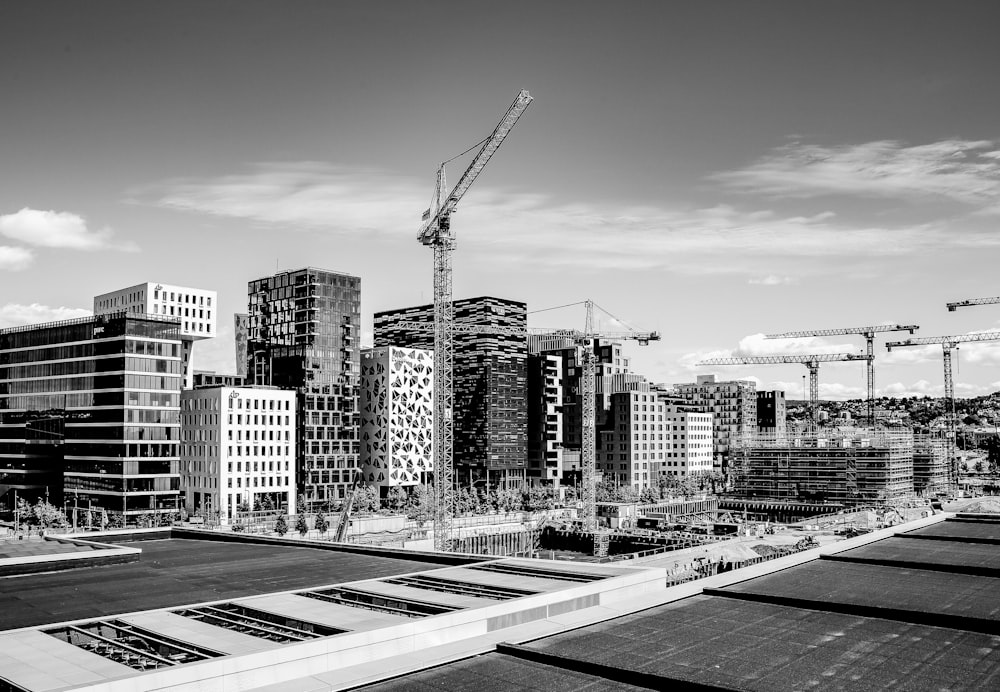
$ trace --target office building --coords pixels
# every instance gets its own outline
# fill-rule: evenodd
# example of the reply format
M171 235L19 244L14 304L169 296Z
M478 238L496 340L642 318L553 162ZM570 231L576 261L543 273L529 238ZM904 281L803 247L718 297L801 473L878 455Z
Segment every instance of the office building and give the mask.
M73 320L0 330L0 466L3 470L0 492L11 509L13 492L30 501L46 496L56 505L66 500L81 506L103 509L131 524L143 513L172 514L178 510L179 413L182 365L179 319L124 311Z
M358 390L360 367L359 335L360 325L360 277L311 267L276 274L248 282L248 375L250 383L296 390L299 411L296 450L296 491L310 507L328 505L344 498L359 467L358 446Z
M392 486L408 487L430 483L429 474L433 469L433 353L427 349L386 347L362 350L361 359L360 413L360 458L366 484L377 487L383 497Z
M261 387L237 387L219 386L184 391L181 396L182 441L181 446L180 485L186 511L217 517L226 524L240 506L251 509L259 504L281 510L294 511L296 500L294 476L296 420L296 395L295 391Z
M811 503L825 502L841 505L887 504L914 496L914 438L911 431L824 430L821 434L802 434L779 439L762 435L749 441L739 450L740 460L733 473L736 493L746 498Z
M151 315L178 319L180 337L182 341L182 362L183 388L193 387L193 345L195 341L212 338L216 335L217 295L215 291L148 282L96 296L93 301L93 310L95 315L123 312L132 315Z
M526 307L524 303L492 297L480 297L454 301L455 324L482 327L482 332L455 334L453 364L453 457L458 485L520 487L526 481L527 435L527 353L525 335L498 334L490 329L503 328L526 329ZM392 346L433 349L433 304L376 313L374 323L375 347ZM398 324L405 321L427 324L427 329L403 329Z
M699 407L713 415L713 438L714 470L728 474L729 461L733 452L741 443L755 434L757 424L756 399L756 384L751 381L716 381L715 375L699 375L694 383L673 384L673 391L679 399Z

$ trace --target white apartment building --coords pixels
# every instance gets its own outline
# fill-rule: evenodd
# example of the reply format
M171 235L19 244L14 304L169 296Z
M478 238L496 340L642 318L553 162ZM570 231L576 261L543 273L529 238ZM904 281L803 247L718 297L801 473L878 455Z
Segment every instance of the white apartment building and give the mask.
M648 487L655 487L662 476L677 477L711 472L713 461L713 414L693 411L692 407L668 403L659 392L635 391L612 393L606 425L599 431L596 465L605 482L614 485L628 485L638 490Z
M664 431L665 442L669 443L659 469L659 476L674 478L693 475L707 475L713 471L713 414L705 412L695 411L690 407L667 403L662 403L666 427Z
M181 424L180 485L185 507L190 514L198 510L208 513L218 511L221 521L226 522L243 502L251 507L269 497L272 506L293 511L296 504L295 473L296 392L265 387L215 387L183 391L181 397Z
M754 382L741 380L731 381L716 381L715 375L699 375L694 383L674 384L673 389L676 397L713 414L714 464L716 471L727 472L731 454L755 434L757 426L757 401L756 386Z
M184 388L192 388L193 382L192 343L196 340L212 338L217 334L217 293L209 290L147 282L96 296L93 302L94 313L98 315L124 311L133 314L146 314L179 320L182 345Z
M433 470L433 352L425 349L385 346L362 351L360 389L360 461L366 484L378 487L383 496L391 486L412 486L428 482L427 474Z

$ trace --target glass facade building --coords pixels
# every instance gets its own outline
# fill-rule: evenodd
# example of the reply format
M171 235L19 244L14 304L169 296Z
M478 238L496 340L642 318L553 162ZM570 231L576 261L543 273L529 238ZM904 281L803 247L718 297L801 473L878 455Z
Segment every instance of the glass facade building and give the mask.
M126 519L145 512L172 513L178 509L179 412L182 375L182 359L178 320L120 312L81 319L0 330L0 496L5 507L12 508L13 491L30 501L47 495L51 503L71 502L124 514Z
M344 498L359 467L359 424L358 391L360 372L360 277L314 268L304 268L254 280L248 283L247 353L248 378L253 384L297 390L299 413L296 440L296 474L297 494L308 504L328 503Z

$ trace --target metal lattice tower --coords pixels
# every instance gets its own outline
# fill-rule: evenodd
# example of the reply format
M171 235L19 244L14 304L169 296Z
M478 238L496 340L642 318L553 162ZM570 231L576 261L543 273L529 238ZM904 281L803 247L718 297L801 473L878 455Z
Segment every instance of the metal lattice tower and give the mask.
M866 340L867 352L867 407L869 426L875 427L874 381L874 340L876 333L903 331L907 331L911 334L920 327L913 325L890 324L859 327L799 331L765 335L766 339L819 337L829 336L855 334L863 336Z
M886 347L890 352L893 348L940 344L942 349L944 380L944 393L946 401L946 451L948 463L949 486L953 488L957 486L959 477L957 456L955 453L957 426L952 365L952 351L958 348L960 343L992 341L1000 341L1000 331L939 337L920 337L898 342L887 342Z
M586 319L582 345L583 372L581 384L582 406L582 419L581 460L583 491L582 495L583 507L582 526L584 531L593 532L597 530L596 502L596 444L595 385L596 357L594 353L593 320L593 301L586 300Z
M456 209L458 203L495 153L532 100L527 91L522 89L490 136L481 142L481 147L453 189L446 194L445 162L439 167L431 207L424 213L423 222L418 238L422 244L432 247L434 252L434 353L433 358L434 414L434 545L436 550L449 552L452 548L452 521L454 512L453 426L452 428L453 396L454 308L452 298L452 256L456 241L451 230L451 215Z

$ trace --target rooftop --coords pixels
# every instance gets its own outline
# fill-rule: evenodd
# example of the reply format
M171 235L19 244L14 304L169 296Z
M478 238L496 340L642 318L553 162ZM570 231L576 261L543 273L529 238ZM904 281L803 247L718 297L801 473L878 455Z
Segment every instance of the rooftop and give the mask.
M994 542L1000 542L1000 517L959 517L741 582L713 588L644 611L520 644L500 644L495 652L360 688L369 691L448 689L454 691L608 689L665 689L685 684L704 686L698 689L759 690L930 689L975 690L1000 689L1000 554Z

